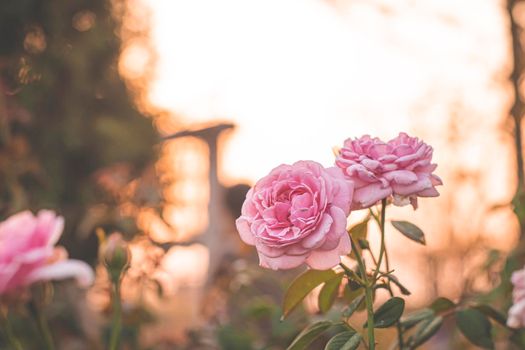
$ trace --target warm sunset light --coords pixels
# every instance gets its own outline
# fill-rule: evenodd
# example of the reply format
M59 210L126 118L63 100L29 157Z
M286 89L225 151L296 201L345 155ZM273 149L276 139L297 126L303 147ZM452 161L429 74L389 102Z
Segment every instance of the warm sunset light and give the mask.
M243 178L254 180L278 164L300 158L311 158L329 165L332 161L331 147L338 145L348 136L372 132L389 137L401 130L412 129L422 134L429 127L444 135L449 129L449 111L454 108L464 109L462 120L483 120L475 133L492 133L501 120L508 100L494 77L507 62L507 42L503 29L503 13L498 4L491 1L477 1L473 12L470 5L453 1L436 1L421 7L402 2L300 1L192 1L156 0L148 2L152 10L152 37L158 56L150 97L153 103L171 110L187 122L226 119L238 124L238 131L227 143L223 156L223 170L228 179Z
M525 50L525 5L519 0L59 0L50 1L0 2L0 350L99 349L264 350L416 350L525 348Z
M446 212L451 191L462 193L463 201L452 209L459 214L470 211L473 203L483 203L474 214L486 221L485 226L459 228L467 233L456 237L468 247L479 233L501 249L508 249L510 236L493 235L493 228L508 227L498 233L513 230L508 211L490 212L489 207L508 200L512 193L511 176L507 171L491 172L491 163L497 163L499 169L510 169L513 160L508 137L502 129L509 103L508 85L503 81L508 65L508 47L503 9L493 1L481 1L475 5L450 1L427 2L424 7L407 2L295 1L147 1L152 11L152 41L158 56L149 96L152 104L171 110L183 125L226 119L237 124L236 131L227 141L223 149L221 166L222 180L227 183L244 180L254 181L280 163L290 163L297 159L314 159L328 166L333 162L332 147L341 145L345 138L370 133L388 138L408 129L434 143L437 162L449 164L438 171L448 185L444 190L444 197L436 205ZM492 189L482 194L470 185L462 184L458 177L479 172L479 183ZM438 251L448 246L447 239L430 237L428 242ZM433 210L425 202L417 217L432 230L426 210Z

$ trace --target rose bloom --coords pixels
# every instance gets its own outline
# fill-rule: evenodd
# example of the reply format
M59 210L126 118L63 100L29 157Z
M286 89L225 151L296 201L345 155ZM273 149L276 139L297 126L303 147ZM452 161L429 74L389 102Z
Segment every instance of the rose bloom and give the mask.
M346 139L336 159L336 165L343 170L348 179L354 182L355 188L352 209L359 209L371 207L381 200L392 196L394 205L402 206L411 203L415 210L417 206L417 197L435 197L440 195L434 186L443 184L441 179L432 173L438 165L432 163L432 157L433 151L432 147L419 140L404 133L400 133L397 137L386 143L377 138L372 138L367 135L357 139Z
M90 285L94 278L92 269L83 261L67 259L66 250L60 247L54 247L62 233L64 222L63 218L48 210L42 210L35 216L29 211L20 212L0 223L0 294L4 294L29 285L35 282L75 277L82 286Z
M242 214L235 222L243 242L256 247L262 267L274 269L290 269L305 263L314 269L328 269L340 263L340 255L345 255L350 252L351 246L346 226L352 200L353 184L345 179L341 170L335 167L326 169L318 163L311 161L300 161L290 165L281 165L271 171L269 175L259 180L247 194L242 210Z
M520 328L525 327L525 266L523 269L513 272L511 277L511 281L513 285L513 290L512 294L513 300L513 304L509 310L508 313L507 325L512 328Z

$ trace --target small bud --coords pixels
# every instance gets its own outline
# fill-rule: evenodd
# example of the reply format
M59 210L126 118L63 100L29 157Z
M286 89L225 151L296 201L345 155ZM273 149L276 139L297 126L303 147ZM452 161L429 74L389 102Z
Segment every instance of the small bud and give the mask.
M358 243L361 249L366 250L370 249L369 242L365 239L358 239Z
M129 266L131 255L127 244L120 233L114 233L101 240L100 251L100 259L105 266L113 282L118 282L124 272ZM103 235L99 235L99 237Z

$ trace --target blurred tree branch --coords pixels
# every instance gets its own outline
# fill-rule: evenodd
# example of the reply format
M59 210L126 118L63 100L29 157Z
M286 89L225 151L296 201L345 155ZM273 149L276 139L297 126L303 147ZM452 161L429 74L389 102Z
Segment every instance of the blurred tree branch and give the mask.
M114 14L116 5L124 5L126 1L95 0L60 0L51 2L39 0L0 1L0 217L25 209L37 210L44 208L56 209L67 219L63 241L73 256L93 260L96 252L96 239L90 235L78 236L80 229L91 208L103 205L117 209L119 199L100 186L101 178L118 183L121 190L132 181L141 177L151 165L155 157L154 146L159 140L151 118L138 109L133 94L128 88L118 69L124 39L119 35L124 19ZM92 226L103 225L109 230L120 230L130 235L137 231L129 225L130 217L116 209L104 215L104 222L94 222Z
M518 218L520 227L520 240L525 239L525 180L523 154L522 133L522 123L524 108L524 103L523 98L520 92L520 84L523 68L523 57L524 53L521 41L521 37L523 29L519 26L514 16L513 12L517 3L521 2L521 0L508 0L507 9L510 22L510 27L512 46L513 69L510 76L514 92L514 103L511 109L511 115L514 125L514 133L516 153L517 179L518 183L515 195L513 199L513 204L514 210Z

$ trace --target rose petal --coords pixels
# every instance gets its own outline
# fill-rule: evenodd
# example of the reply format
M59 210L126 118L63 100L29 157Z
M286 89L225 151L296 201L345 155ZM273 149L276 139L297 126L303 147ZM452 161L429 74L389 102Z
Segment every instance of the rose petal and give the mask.
M374 183L367 186L355 190L353 200L354 205L358 205L356 209L369 207L373 205L382 199L386 198L392 194L392 188L388 187L382 187L380 183Z
M12 263L8 265L4 265L0 266L0 294L2 294L8 289L11 284L16 285L20 284L18 283L12 283L14 278L16 279L18 270L20 265L16 263Z
M250 226L249 219L244 218L246 217L240 216L236 221L236 226L241 238L245 243L249 245L253 245L255 244L255 240L250 228Z
M404 185L412 184L413 183L418 181L418 177L414 172L406 170L394 170L396 171L392 171L384 173L383 176L385 178L389 181L391 181L397 184Z
M64 218L56 215L53 211L47 210L40 210L37 215L37 224L36 231L34 234L34 239L37 237L41 237L46 241L48 246L54 246L58 241L62 233L64 226Z
M321 270L326 270L332 268L340 263L340 256L336 249L330 251L320 251L316 250L312 251L306 260L306 262L312 269Z
M350 212L350 209L353 198L354 188L354 181L348 181L344 178L344 174L340 169L335 167L327 168L327 172L334 177L338 181L334 181L333 192L331 201L332 205L340 208L344 211L347 216Z
M306 260L306 262L312 269L321 270L326 270L331 268L337 265L341 262L340 256L345 255L349 253L351 249L350 239L347 234L341 237L340 242L338 246L332 250L327 251L319 250L313 250Z
M284 247L273 247L263 243L264 242L256 241L255 245L257 249L257 251L263 254L268 257L272 258L276 258L284 255L286 251Z
M422 191L427 189L432 188L432 183L428 177L420 177L418 181L412 184L407 185L393 184L392 186L393 192L399 195L406 196L414 195Z
M291 269L299 266L305 262L305 256L293 256L283 255L279 257L275 258L269 257L259 252L259 256L260 266L265 268L269 268L274 270L285 269Z
M60 280L70 278L75 278L80 286L86 287L92 284L94 280L94 273L90 266L83 261L70 259L53 263L55 264L46 265L34 270L26 277L26 281L28 284L43 280Z
M440 195L438 191L433 187L419 192L416 194L421 197L437 197Z
M350 238L348 234L344 234L341 238L341 239L337 248L339 255L346 255L350 253L351 251L351 243Z
M342 236L349 236L346 229L347 225L347 217L345 213L341 209L337 207L330 207L330 214L333 220L333 224L332 224L328 233L326 236L326 240L324 244L319 249L325 250L329 250L333 249L338 245L340 241Z
M302 246L305 248L313 248L319 246L324 240L334 220L327 214L323 214L321 221L318 223L317 227L309 236L302 240Z

